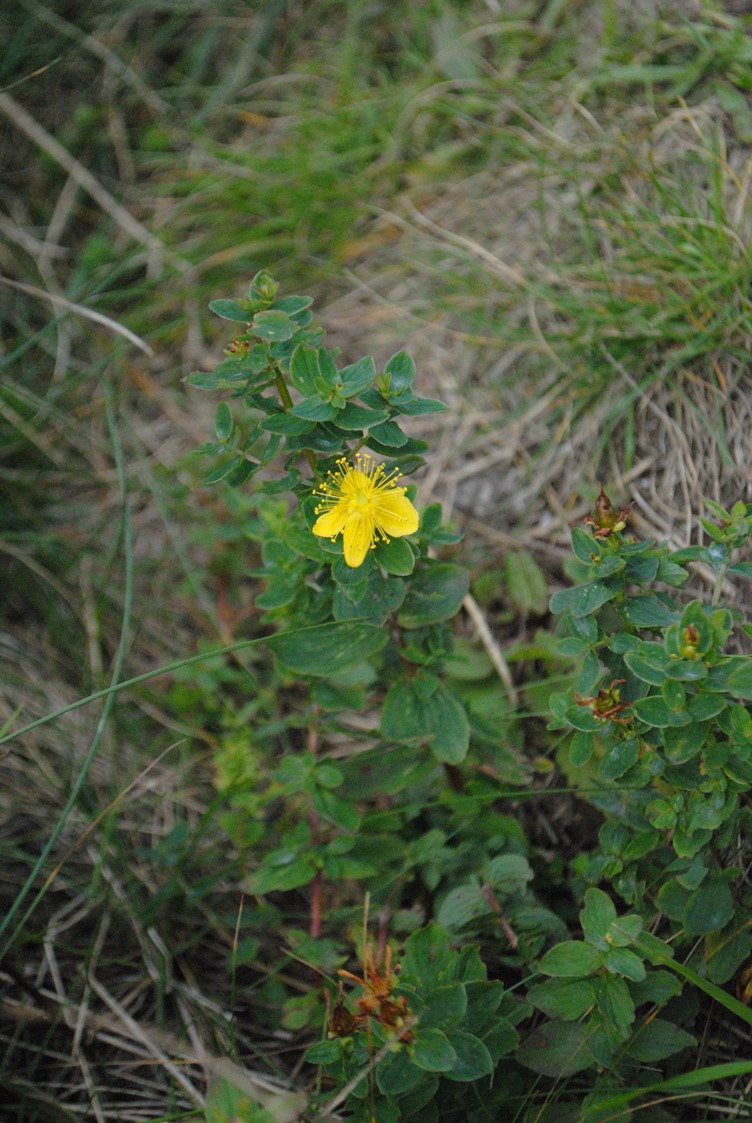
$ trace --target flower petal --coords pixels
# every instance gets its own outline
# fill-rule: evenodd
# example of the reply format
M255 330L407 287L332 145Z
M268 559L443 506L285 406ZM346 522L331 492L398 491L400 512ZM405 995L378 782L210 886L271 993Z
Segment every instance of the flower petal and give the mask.
M320 516L312 527L312 532L318 536L334 539L344 529L349 513L348 505L341 502Z
M370 505L376 524L388 535L392 537L399 537L413 533L419 528L419 514L408 498L400 490L394 489L390 491L384 491L379 494L377 500Z
M344 528L344 558L347 565L352 568L357 568L362 564L374 540L374 520L368 511L359 511L350 513Z

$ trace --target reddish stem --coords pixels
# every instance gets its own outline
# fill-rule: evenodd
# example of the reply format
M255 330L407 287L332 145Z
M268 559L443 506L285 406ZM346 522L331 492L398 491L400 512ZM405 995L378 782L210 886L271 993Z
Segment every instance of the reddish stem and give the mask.
M482 889L483 894L491 907L496 914L498 923L505 935L512 950L516 950L518 943L518 938L503 914L500 904L496 898L490 885L485 884Z
M312 938L317 938L321 935L322 925L321 903L322 885L322 870L316 870L311 887L309 933ZM307 747L312 756L316 754L318 746L318 728L317 723L318 707L314 705L312 709L312 719L308 730ZM309 823L312 834L312 842L315 846L318 841L319 815L311 801L309 808Z
M318 938L321 934L322 925L321 906L322 871L318 870L315 874L311 887L310 914L310 923L309 930L311 938Z

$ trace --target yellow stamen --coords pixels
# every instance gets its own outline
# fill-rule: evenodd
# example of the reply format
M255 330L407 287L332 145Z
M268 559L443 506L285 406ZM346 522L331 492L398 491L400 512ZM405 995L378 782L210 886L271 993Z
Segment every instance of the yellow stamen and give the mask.
M313 527L313 534L335 541L339 534L343 534L344 556L347 565L355 569L362 564L370 548L375 548L378 541L389 542L391 538L405 536L418 530L419 515L406 495L406 488L396 484L401 475L397 470L387 474L383 464L376 465L369 454L357 453L354 466L345 458L338 459L336 472L328 472L327 477L313 493L322 498L314 511L319 517Z

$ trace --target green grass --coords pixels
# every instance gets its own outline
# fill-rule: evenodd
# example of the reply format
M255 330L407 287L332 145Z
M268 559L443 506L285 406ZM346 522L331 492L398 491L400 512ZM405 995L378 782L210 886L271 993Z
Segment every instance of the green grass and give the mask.
M602 478L622 480L638 468L659 490L652 528L674 534L677 479L686 485L680 508L702 497L737 498L747 484L750 319L749 20L711 6L584 4L393 3L321 0L306 5L217 3L68 5L65 18L25 0L6 19L0 85L107 193L98 200L4 109L0 134L0 274L106 316L146 342L152 358L110 328L17 287L0 286L0 722L25 734L0 744L0 834L4 1011L0 1079L18 1101L17 1119L192 1119L203 1078L196 1063L166 1063L195 1029L208 1050L281 1078L298 1077L299 1044L279 1033L279 1007L310 990L309 971L280 951L278 932L306 926L306 900L237 903L246 868L237 811L213 791L212 755L255 720L278 752L301 739L298 729L275 741L296 698L279 690L256 646L254 548L242 531L254 511L242 499L200 490L193 451L210 425L205 403L180 380L219 355L221 330L205 309L211 298L243 290L258 268L269 267L287 288L313 292L326 317L348 329L341 346L387 355L407 342L423 348L422 389L442 396L449 385L458 417L471 417L463 443L438 465L446 478L481 454L501 452L491 478L490 526L538 551ZM486 612L509 644L527 624L502 585ZM360 906L348 897L330 904L343 947ZM477 531L466 548L481 569L497 564L499 549ZM561 576L555 553L536 554L552 579ZM523 675L555 672L532 654ZM244 940L256 941L258 962L236 955ZM215 647L229 650L226 663L203 662ZM144 1027L145 1043L121 1015Z

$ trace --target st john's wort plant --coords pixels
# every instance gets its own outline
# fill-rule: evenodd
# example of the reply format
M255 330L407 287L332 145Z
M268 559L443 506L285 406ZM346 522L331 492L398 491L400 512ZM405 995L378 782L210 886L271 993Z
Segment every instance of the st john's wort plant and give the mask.
M725 579L748 580L752 566L734 555L750 541L752 506L738 501L729 512L713 502L701 523L711 542L678 550L652 540L641 541L629 532L629 510L617 512L602 489L593 516L571 532L581 582L552 596L551 607L559 616L560 649L582 658L580 678L573 688L552 698L553 730L565 730L563 767L604 817L597 849L574 863L587 888L581 919L584 940L565 941L545 953L539 968L548 979L530 990L531 1002L552 1020L522 1046L519 1059L549 1076L599 1065L627 1080L640 1062L657 1062L694 1042L685 1029L655 1014L682 989L676 971L703 986L729 983L752 951L752 904L738 867L750 826L748 796L752 781L752 656L737 652L752 631L742 612L724 605ZM694 562L716 574L709 599L681 597ZM606 884L635 911L622 916L599 884ZM728 993L716 990L713 995L743 1017L747 1012Z
M469 575L460 565L430 557L430 551L456 539L442 524L439 504L418 511L415 487L404 480L421 465L426 444L405 434L400 419L443 411L443 403L414 393L415 365L406 353L395 354L379 372L370 356L340 367L336 350L324 346L322 330L312 324L309 296L278 297L278 285L264 272L254 278L246 299L214 301L211 309L236 327L224 359L213 372L195 372L188 383L224 395L216 409L215 439L201 450L216 462L204 481L238 488L252 480L257 512L245 525L259 561L250 573L265 583L254 604L276 631L270 642L281 682L308 682L308 691L297 694L284 749L295 747L294 726L305 730L303 748L281 754L266 783L255 788L256 812L280 797L287 807L280 848L268 851L250 881L255 892L301 887L324 875L340 880L373 870L373 860L351 852L364 841L356 801L342 794L346 771L332 759L332 737L341 737L351 711L378 708L383 738L389 748L411 744L423 766L455 768L467 754L470 736L469 718L461 700L442 674L442 660L453 646L448 622L458 610L468 589Z
M746 819L744 796L752 784L752 657L728 651L730 640L751 631L741 612L723 605L723 579L736 577L745 583L752 574L750 562L734 561L733 552L746 544L752 530L751 507L739 502L729 513L713 503L717 522L701 520L711 544L671 551L665 543L638 540L628 532L628 514L596 513L587 530L573 529L573 543L583 582L553 595L551 605L559 617L562 648L582 655L582 671L576 688L551 700L557 727L573 730L568 741L569 763L601 781L595 800L606 815L600 851L584 870L589 879L605 877L634 908L668 905L666 912L691 937L717 931L733 916L732 875L723 866ZM676 595L689 578L688 563L703 563L717 576L712 597L706 600Z

